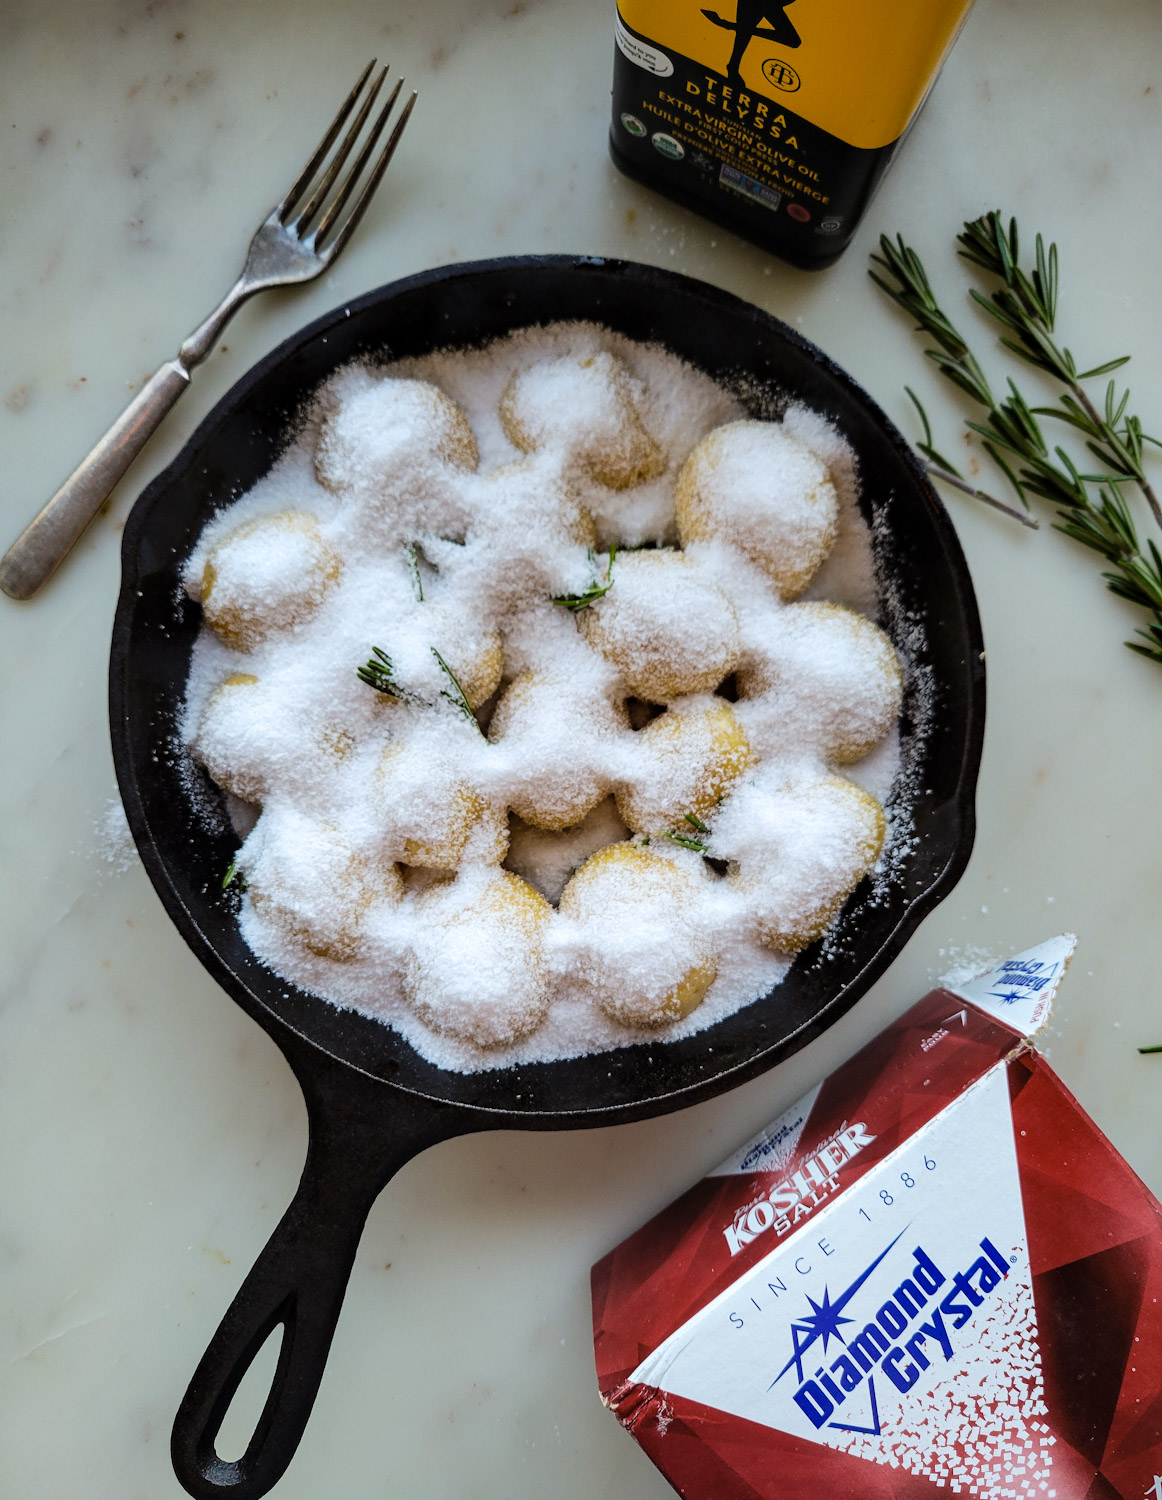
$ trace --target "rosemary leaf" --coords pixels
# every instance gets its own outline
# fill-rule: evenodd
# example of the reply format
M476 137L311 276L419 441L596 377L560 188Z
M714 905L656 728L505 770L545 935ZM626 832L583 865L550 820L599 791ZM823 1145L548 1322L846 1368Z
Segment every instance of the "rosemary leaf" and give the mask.
M402 700L402 695L394 679L394 669L390 657L378 647L372 646L372 656L367 663L356 669L357 676L365 683L385 695L398 701Z
M1119 368L1130 361L1131 356L1121 356L1084 372L1079 372L1078 379L1084 379L1093 378Z
M1030 278L1020 267L1016 220L1006 233L998 210L966 223L959 239L962 256L1003 282L987 298L974 289L970 294L976 303L1015 334L1015 339L1001 338L1002 345L1068 388L1060 400L1075 422L1076 410L1081 408L1092 422L1090 432L1100 446L1090 448L1113 473L1130 477L1146 499L1157 522L1162 527L1162 507L1149 481L1141 461L1140 423L1134 415L1126 415L1129 393L1115 406L1114 382L1107 389L1104 417L1093 404L1080 381L1113 371L1128 362L1129 356L1121 356L1080 372L1069 349L1058 345L1054 336L1058 277L1056 244L1050 246L1047 256L1041 234L1036 236L1036 268ZM1056 409L1047 409L1040 414L1059 417Z
M616 544L612 544L609 551L608 564L603 583L596 575L596 560L594 552L590 548L589 559L594 569L594 580L586 590L580 593L553 597L552 602L556 605L575 613L586 609L609 592L613 581L613 566L618 550Z
M435 647L430 647L431 651L438 664L449 680L449 687L441 691L441 695L470 722L479 734L484 737L483 733L476 715L468 701L462 687L450 666Z
M905 385L905 391L918 412L924 430L924 440L915 444L918 450L943 472L944 477L953 476L962 482L963 477L951 462L934 448L932 431L927 414L915 392L909 387Z
M404 555L413 589L417 602L423 602L424 598L422 580L420 572L417 552L414 545L408 544L403 547Z
M671 830L665 830L661 836L669 839L680 846L702 854L706 853L709 847L704 841L690 837L682 833Z

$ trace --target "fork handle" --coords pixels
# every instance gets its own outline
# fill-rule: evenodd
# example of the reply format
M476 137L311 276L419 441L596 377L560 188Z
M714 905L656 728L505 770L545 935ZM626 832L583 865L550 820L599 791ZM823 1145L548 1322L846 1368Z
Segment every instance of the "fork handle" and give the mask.
M25 529L0 562L0 588L13 599L31 598L52 574L93 519L131 463L189 383L190 372L179 358L163 363L103 437Z

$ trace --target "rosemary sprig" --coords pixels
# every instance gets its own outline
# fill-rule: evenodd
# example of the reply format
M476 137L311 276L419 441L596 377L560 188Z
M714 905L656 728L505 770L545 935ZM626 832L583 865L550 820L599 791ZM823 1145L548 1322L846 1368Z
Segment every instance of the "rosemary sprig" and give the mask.
M957 489L1008 515L1030 529L1039 529L1040 524L1037 519L1026 513L1006 504L985 491L971 485L950 462L937 451L932 444L932 433L927 413L914 391L906 385L905 390L918 412L924 431L924 440L916 442L915 447L928 459L925 467L928 473Z
M1150 623L1136 632L1144 642L1126 641L1130 649L1162 665L1162 554L1152 540L1143 551L1121 486L1131 476L1115 473L1083 475L1061 446L1048 447L1036 417L1044 410L1031 408L1011 378L1006 395L998 402L967 342L938 305L920 259L899 235L895 243L881 236L881 256L871 257L886 275L870 271L871 278L926 331L939 347L924 351L943 375L986 411L986 422L967 422L1027 510L1031 494L1058 506L1055 528L1099 554L1112 566L1102 576L1111 592L1151 612ZM1047 317L1056 313L1056 256L1045 257L1044 250L1028 296L1041 299ZM924 448L934 452L926 419ZM1006 254L1014 248L1014 239L1005 238ZM1089 486L1097 486L1096 500Z
M424 598L421 573L420 572L417 551L414 545L406 544L402 549L417 602L423 602Z
M1137 1049L1140 1055L1148 1055L1162 1053L1162 1045L1151 1045L1153 1046L1141 1047Z
M682 831L666 830L660 836L667 838L684 848L703 854L707 853L709 846L703 839L694 838ZM690 813L685 813L684 819L696 832L706 835L710 834L710 829L701 819Z
M387 696L397 701L402 701L402 693L394 678L394 668L390 657L378 647L372 646L372 658L364 665L356 669L357 675L363 682Z
M661 836L670 840L682 847L703 854L707 852L709 846L703 841L672 830L666 830Z
M397 683L391 658L380 647L372 646L372 658L363 666L357 669L357 675L363 682L397 702L423 703L417 695L403 688ZM455 674L436 647L430 647L433 656L448 680L449 686L441 691L441 695L483 735L478 721Z
M237 854L232 860L222 880L222 890L226 891L235 886L243 893L247 888L247 882L245 877L239 869Z
M613 567L618 549L615 543L610 545L608 563L603 583L596 573L596 556L592 549L589 550L589 559L594 568L594 580L584 592L553 597L552 602L556 605L575 613L586 609L609 592L613 581Z
M470 722L479 734L483 737L483 732L472 708L467 699L462 687L450 666L435 647L430 647L431 651L438 664L449 680L449 687L441 691L441 696L445 699Z
M1003 282L988 298L972 289L972 299L1007 330L999 339L1004 347L1068 387L1058 407L1037 407L1035 413L1066 422L1083 434L1088 450L1118 478L1135 483L1147 500L1158 524L1162 526L1162 508L1143 467L1144 442L1162 448L1162 443L1144 433L1139 417L1127 411L1131 393L1127 387L1119 396L1115 380L1107 384L1103 413L1094 404L1080 382L1117 370L1130 361L1130 356L1121 356L1080 372L1070 350L1057 344L1054 335L1059 280L1057 246L1051 243L1047 253L1040 233L1035 238L1035 267L1029 275L1020 266L1018 227L1014 217L1006 231L1000 211L994 211L966 224L958 239L961 256Z

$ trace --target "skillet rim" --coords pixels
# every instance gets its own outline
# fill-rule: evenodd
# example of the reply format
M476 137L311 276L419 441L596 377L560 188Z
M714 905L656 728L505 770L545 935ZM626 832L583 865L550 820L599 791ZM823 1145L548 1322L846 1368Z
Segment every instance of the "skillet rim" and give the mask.
M243 374L215 404L172 461L141 493L125 524L121 550L122 576L110 653L110 721L115 768L131 832L154 889L185 942L231 998L268 1032L300 1072L316 1057L421 1101L466 1110L499 1125L541 1129L596 1125L650 1117L714 1097L766 1071L813 1040L847 1012L891 964L923 921L960 879L971 855L976 830L975 797L984 733L983 636L970 574L952 522L909 444L863 388L844 369L792 327L736 295L667 269L597 255L513 255L432 268L387 284L339 305L289 336ZM837 387L837 395L873 425L913 480L955 584L968 683L964 739L955 778L956 833L939 873L908 900L886 938L844 985L810 1016L775 1042L759 1040L740 1057L708 1074L702 1067L678 1086L644 1097L563 1109L517 1107L511 1094L499 1105L455 1098L382 1075L335 1051L257 995L218 948L176 886L150 827L129 742L129 668L142 541L168 490L186 481L206 445L272 372L333 329L416 291L504 273L541 271L565 275L576 268L635 282L646 295L656 285L748 322L791 345ZM517 1086L532 1073L599 1065L604 1059L652 1050L644 1043L578 1058L495 1069L467 1075L436 1069L441 1080L500 1079ZM709 1041L725 1020L686 1040L703 1044L704 1057L714 1050ZM420 1056L398 1032L386 1028L396 1047L415 1058Z

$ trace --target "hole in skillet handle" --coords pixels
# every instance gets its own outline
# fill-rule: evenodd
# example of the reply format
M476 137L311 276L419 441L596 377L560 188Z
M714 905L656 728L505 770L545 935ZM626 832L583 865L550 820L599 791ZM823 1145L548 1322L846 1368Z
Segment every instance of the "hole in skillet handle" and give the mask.
M210 1414L208 1424L197 1445L197 1463L203 1477L217 1491L226 1490L236 1492L256 1466L267 1443L283 1394L289 1370L293 1309L288 1307L285 1318L277 1319L265 1337L257 1332L251 1348L246 1349L226 1384L219 1391ZM230 1424L241 1386L261 1372L255 1367L264 1363L261 1355L277 1337L278 1343L275 1367L271 1375L266 1400L241 1453L234 1457L223 1457L218 1451L223 1426Z
M251 1447L273 1386L278 1364L285 1346L287 1327L285 1321L280 1321L273 1328L254 1356L232 1397L213 1441L214 1450L219 1460L228 1464L240 1461Z

